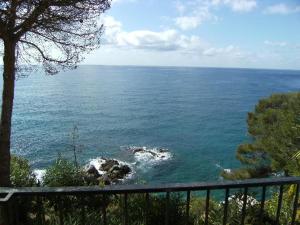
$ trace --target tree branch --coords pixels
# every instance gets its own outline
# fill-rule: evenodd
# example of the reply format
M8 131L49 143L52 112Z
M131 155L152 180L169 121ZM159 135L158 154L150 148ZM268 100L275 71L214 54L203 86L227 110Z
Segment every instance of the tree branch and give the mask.
M50 58L46 56L41 48L35 44L31 42L24 40L21 39L20 42L31 46L35 48L40 54L44 60L57 63L61 63L60 64L68 62L69 59L63 60L58 60L51 58Z

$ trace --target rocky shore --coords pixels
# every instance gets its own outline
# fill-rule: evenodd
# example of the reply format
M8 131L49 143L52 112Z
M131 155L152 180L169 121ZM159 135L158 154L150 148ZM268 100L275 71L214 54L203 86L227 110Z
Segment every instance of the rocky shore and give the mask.
M147 167L159 162L167 160L171 158L171 154L167 149L159 148L153 148L149 149L145 147L130 147L126 149L129 153L133 155L136 163L129 163L125 162L115 159L106 158L102 157L91 160L86 169L88 176L92 179L96 179L100 182L106 185L115 184L123 181L132 176L136 169L136 166L141 164Z
M86 169L86 172L90 178L91 179L96 179L101 183L108 185L117 183L123 180L131 173L132 173L132 169L130 166L123 162L119 161L115 159L109 159L102 157L97 159L92 160Z
M133 156L134 162L130 163L119 160L118 159L101 157L93 159L85 166L83 168L84 175L84 179L88 184L92 185L96 185L101 184L108 185L120 183L134 176L132 175L141 168L147 168L169 159L173 156L171 154L167 149L159 148L133 147L129 147L125 149L129 154ZM41 183L43 182L43 177L46 171L45 169L35 169L34 172L37 180Z

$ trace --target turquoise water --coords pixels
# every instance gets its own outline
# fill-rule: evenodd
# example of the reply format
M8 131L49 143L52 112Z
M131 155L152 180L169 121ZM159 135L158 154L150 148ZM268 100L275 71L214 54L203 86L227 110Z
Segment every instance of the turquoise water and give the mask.
M69 135L74 125L79 126L79 141L83 146L79 156L82 164L86 164L92 159L102 156L111 157L132 163L135 169L134 178L151 183L197 181L218 180L220 168L234 168L240 166L235 157L235 150L239 144L247 140L246 120L247 112L253 110L254 106L260 98L268 96L274 92L300 91L300 71L257 70L239 69L146 67L131 67L83 66L76 70L61 73L55 76L47 76L39 74L35 74L17 81L13 122L12 144L13 152L29 159L33 167L41 169L47 167L60 153L69 158L72 154L68 145L70 141ZM156 163L140 162L126 149L131 146L144 146L150 148L160 147L169 149L172 155L171 159Z

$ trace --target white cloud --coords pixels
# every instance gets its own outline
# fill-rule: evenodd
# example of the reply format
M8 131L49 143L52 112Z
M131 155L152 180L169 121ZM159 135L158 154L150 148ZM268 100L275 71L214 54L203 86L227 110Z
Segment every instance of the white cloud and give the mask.
M225 6L230 7L233 11L240 12L248 12L254 9L257 5L256 0L189 0L184 2L176 2L175 6L180 16L174 19L176 26L183 30L194 29L200 26L203 22L208 21L217 21L218 17L212 13L216 7Z
M291 7L283 3L279 3L279 4L272 5L266 8L264 11L265 14L278 14L285 15L289 14L298 13L300 12L300 5L299 5L295 7Z
M182 3L178 1L175 3L175 7L177 11L181 14L183 14L186 10L186 5L182 4Z
M181 17L177 17L175 20L175 24L180 28L183 30L187 30L196 28L206 19L201 17L195 16L183 16Z
M188 1L184 4L181 2L177 2L175 6L180 15L176 18L174 20L176 26L183 30L185 30L194 29L198 27L205 21L216 21L218 17L212 14L210 9L211 5L211 3L206 0L202 1L196 0L193 1Z
M159 32L147 30L137 30L128 32L123 30L121 23L110 16L105 16L102 20L105 27L104 44L109 45L116 47L128 48L141 49L145 49L153 51L174 51L176 50L189 51L194 48L198 48L204 45L198 36L188 36L180 34L178 31L171 29L167 29Z
M230 6L233 11L242 12L248 12L254 9L257 5L257 4L256 0L223 0L223 3L226 5ZM219 2L221 2L220 0Z
M242 58L246 56L247 55L242 52L241 52L239 48L235 46L231 45L228 46L223 48L214 48L214 47L206 49L203 53L204 56L211 56L224 55L229 56L235 58Z
M190 35L192 36L185 35L174 29L167 29L162 31L138 30L128 32L123 30L121 23L110 16L105 16L102 20L106 29L105 28L104 41L103 45L116 49L127 49L128 51L136 49L151 52L171 52L181 54L188 54L192 56L200 56L212 58L214 57L223 56L230 58L242 58L246 56L237 46L231 45L223 47L215 47L204 41L198 36Z
M265 43L264 44L269 46L278 47L286 47L288 44L285 42L276 42L267 40L263 42Z

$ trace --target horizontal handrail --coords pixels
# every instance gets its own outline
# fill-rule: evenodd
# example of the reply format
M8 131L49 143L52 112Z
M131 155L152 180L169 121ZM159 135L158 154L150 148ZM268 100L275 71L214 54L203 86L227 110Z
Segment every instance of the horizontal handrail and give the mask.
M4 193L7 195L3 198L0 198L0 203L7 202L8 202L14 193L12 192L8 193Z
M230 181L208 182L183 183L165 184L141 185L113 185L101 187L99 186L88 186L66 187L35 187L13 188L0 188L0 193L11 193L14 195L50 195L48 194L63 195L92 194L105 194L103 193L111 194L134 193L149 193L170 192L211 190L224 189L228 189L250 187L275 186L281 185L296 184L300 184L300 177L282 177L278 178L271 178L253 179Z
M108 225L107 219L111 216L107 214L107 209L110 199L110 195L119 194L119 206L121 210L121 215L116 216L121 218L123 225L129 225L130 204L128 198L130 194L144 194L140 196L146 200L141 209L145 212L145 219L147 225L154 224L149 222L151 218L149 208L151 201L156 200L151 198L151 194L156 193L164 193L159 197L163 201L164 213L163 219L165 225L170 225L172 217L170 209L171 203L170 193L175 192L180 192L187 197L180 200L185 204L184 216L180 218L185 224L189 224L191 202L191 191L202 191L206 192L204 219L204 224L209 225L211 190L223 190L225 195L223 203L223 211L222 224L226 225L231 217L228 211L230 202L230 193L231 189L241 189L239 193L243 193L242 198L241 214L240 218L234 218L240 220L240 224L244 225L247 213L248 196L249 188L255 188L262 191L261 196L257 197L259 210L257 217L259 224L264 224L265 205L267 192L267 187L279 187L279 191L275 188L271 191L278 194L277 201L276 215L273 217L274 224L279 225L283 201L284 185L295 185L295 191L293 194L293 200L289 200L290 204L291 215L288 219L290 225L295 225L298 207L298 203L300 182L300 177L276 177L274 178L251 179L245 180L210 182L183 183L167 184L137 185L114 185L99 187L101 186L59 187L35 187L13 188L0 188L0 205L6 213L5 220L5 224L10 225L20 224L22 217L18 216L19 213L26 212L26 208L22 208L18 203L24 198L35 199L40 207L33 212L36 215L35 220L40 224L44 224L46 216L44 208L51 207L54 218L59 219L59 224L64 224L65 219L70 214L64 209L68 208L62 204L61 196L72 196L69 198L82 205L78 209L81 219L82 224L85 224L84 220L89 203L89 201L84 201L85 197L92 197L96 199L100 196L104 204L100 206L99 211L100 219L104 225ZM50 206L44 203L47 201L50 202Z

